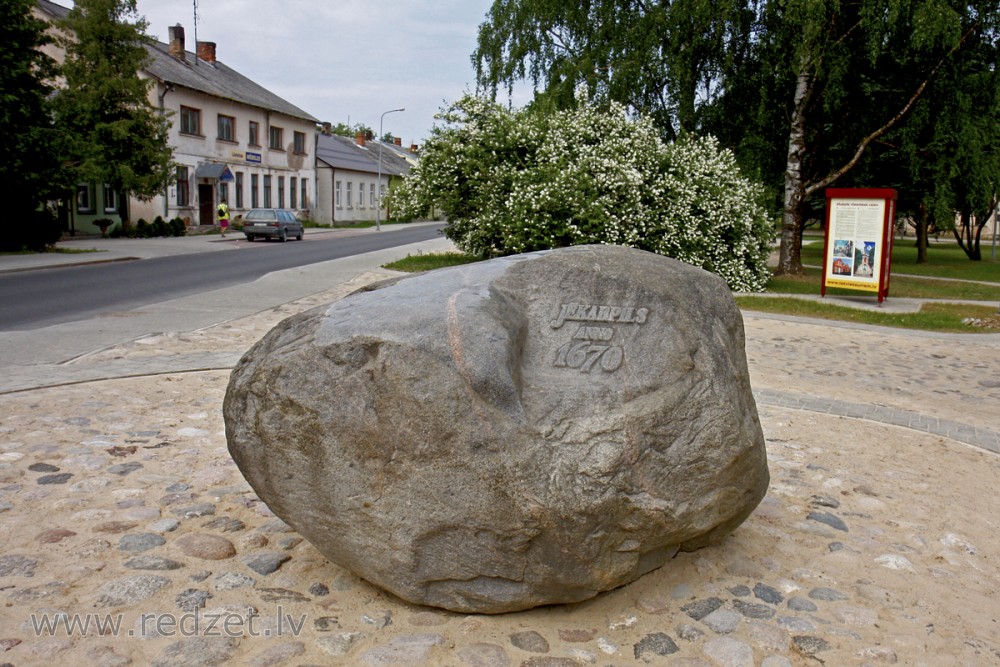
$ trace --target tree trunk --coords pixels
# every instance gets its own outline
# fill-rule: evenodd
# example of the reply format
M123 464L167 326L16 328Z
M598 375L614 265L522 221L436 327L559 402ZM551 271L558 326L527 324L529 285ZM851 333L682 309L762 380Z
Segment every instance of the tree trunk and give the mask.
M960 247L971 261L981 261L981 254L979 241L982 227L979 227L974 233L973 228L973 216L969 213L963 211L960 215L960 224L952 231Z
M776 273L780 275L788 274L799 275L803 273L801 258L802 231L804 227L806 188L803 177L803 163L806 152L805 132L806 114L805 110L813 88L813 79L804 62L797 77L793 111L790 124L788 151L784 184L785 188L778 269Z
M928 263L928 227L927 212L925 207L921 205L918 217L915 224L917 255L917 264Z

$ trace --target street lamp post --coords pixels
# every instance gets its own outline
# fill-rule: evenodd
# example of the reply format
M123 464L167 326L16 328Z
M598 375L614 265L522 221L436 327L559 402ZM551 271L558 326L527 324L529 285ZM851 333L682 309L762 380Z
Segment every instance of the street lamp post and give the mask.
M406 111L404 108L398 108L381 113L378 139L379 143L378 164L378 178L377 182L378 192L378 198L376 212L376 229L380 232L380 218L382 203L382 185L381 181L382 167L382 132L384 116L390 113Z

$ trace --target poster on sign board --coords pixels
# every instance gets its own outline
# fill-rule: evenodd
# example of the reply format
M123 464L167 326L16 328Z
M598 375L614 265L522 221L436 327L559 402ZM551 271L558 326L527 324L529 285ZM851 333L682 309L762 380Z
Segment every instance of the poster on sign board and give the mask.
M831 189L827 192L826 237L822 291L824 297L827 287L833 287L875 293L880 303L888 293L888 283L892 237L891 233L896 195L895 190L869 189Z

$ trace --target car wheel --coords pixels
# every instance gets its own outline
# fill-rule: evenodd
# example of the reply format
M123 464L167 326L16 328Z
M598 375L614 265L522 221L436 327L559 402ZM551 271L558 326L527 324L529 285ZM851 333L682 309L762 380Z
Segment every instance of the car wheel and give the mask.
M297 233L296 240L300 241L303 240L303 231L301 230Z
M283 243L287 241L287 232L288 231L283 228L280 232L279 239Z
M247 235L246 238L248 242L253 242L255 238L255 237L251 235Z

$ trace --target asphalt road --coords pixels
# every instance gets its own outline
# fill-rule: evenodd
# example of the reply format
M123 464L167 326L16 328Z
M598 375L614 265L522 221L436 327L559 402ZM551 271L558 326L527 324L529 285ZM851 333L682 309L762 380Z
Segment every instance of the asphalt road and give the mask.
M149 304L251 282L271 272L343 258L439 237L442 225L427 225L395 231L390 234L371 234L347 237L320 235L286 243L235 241L241 245L232 251L189 254L132 261L59 268L19 273L0 274L0 331L23 331L87 318L111 310L127 310Z

